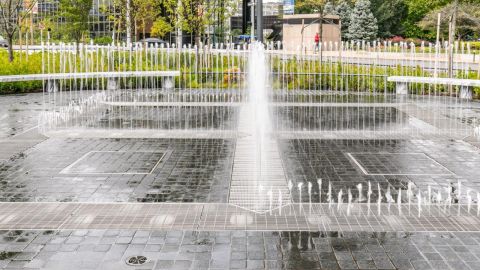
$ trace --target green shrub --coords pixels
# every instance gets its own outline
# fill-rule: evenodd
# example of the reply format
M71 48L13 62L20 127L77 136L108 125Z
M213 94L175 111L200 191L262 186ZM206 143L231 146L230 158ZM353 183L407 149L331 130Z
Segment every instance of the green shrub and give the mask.
M111 37L109 36L100 36L102 37L98 37L94 38L94 44L103 45L108 45L112 43L113 41Z

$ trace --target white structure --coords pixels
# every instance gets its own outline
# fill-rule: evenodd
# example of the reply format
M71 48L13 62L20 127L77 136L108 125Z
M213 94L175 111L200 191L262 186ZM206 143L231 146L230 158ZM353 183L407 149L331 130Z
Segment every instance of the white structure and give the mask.
M400 95L404 95L408 94L408 84L416 83L427 84L447 85L456 86L461 86L460 91L459 98L471 100L473 96L473 87L480 87L480 80L463 79L447 78L421 77L405 76L393 76L388 78L389 82L396 82L396 93Z

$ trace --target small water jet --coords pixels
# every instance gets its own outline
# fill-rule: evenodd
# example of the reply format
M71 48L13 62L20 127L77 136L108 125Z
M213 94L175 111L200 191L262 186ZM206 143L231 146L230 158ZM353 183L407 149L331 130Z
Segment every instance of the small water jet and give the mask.
M310 182L308 182L307 187L309 199L309 212L311 212L312 200L311 196L312 194L312 183Z
M271 188L267 193L267 194L269 198L269 212L271 216L272 214L273 198L273 193Z
M356 186L358 191L359 196L358 198L358 202L362 202L363 201L362 192L363 187L362 183L360 183Z
M337 210L340 210L340 208L343 202L343 191L341 188L340 190L337 197Z
M303 183L298 183L298 187L299 199L299 209L301 213L302 210L302 191Z
M327 198L329 206L330 209L331 207L333 202L332 195L332 189L330 181L329 180L328 189Z
M323 201L321 200L322 196L322 179L320 178L321 179L317 179L318 186L319 190L319 203L320 203Z
M349 187L348 192L348 199L347 212L347 216L351 215L350 214L350 212L352 205L352 199L353 199L351 190Z
M371 201L371 196L373 193L371 187L371 183L369 180L368 185L367 198L367 202L369 206Z

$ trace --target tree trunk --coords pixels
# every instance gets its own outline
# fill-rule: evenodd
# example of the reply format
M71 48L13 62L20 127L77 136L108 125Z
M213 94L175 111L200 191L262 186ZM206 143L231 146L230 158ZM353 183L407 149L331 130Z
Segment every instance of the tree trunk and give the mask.
M458 0L455 0L453 13L450 18L449 25L449 32L448 63L448 76L449 78L453 78L453 73L454 51L454 46L456 27L456 21L458 6ZM448 87L450 94L452 94L453 87L450 83Z
M78 54L79 56L79 45L81 41L81 38L77 38L75 39L76 41L76 45L75 43L76 48L75 48L77 56Z
M195 45L198 47L196 48L200 48L200 36L197 31L195 34Z
M323 8L320 9L319 22L319 35L320 39L319 46L320 60L320 64L322 63L323 57L323 16Z
M8 56L10 64L12 61L13 63L14 58L13 45L13 36L8 35L7 37L8 47Z

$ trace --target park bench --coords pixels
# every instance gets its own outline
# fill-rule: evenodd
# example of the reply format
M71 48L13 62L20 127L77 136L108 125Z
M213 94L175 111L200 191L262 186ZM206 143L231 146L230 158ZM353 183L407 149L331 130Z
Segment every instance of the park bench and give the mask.
M480 80L465 79L445 78L424 77L404 76L392 76L388 78L388 82L392 82L396 83L396 94L403 95L408 94L408 84L417 84L415 83L424 84L447 85L460 86L460 98L464 99L471 100L473 95L473 87L480 87Z
M125 71L123 72L97 72L75 73L63 73L41 74L11 75L0 76L0 83L27 81L47 81L47 91L52 92L57 91L58 87L58 80L79 79L108 79L107 89L114 90L117 86L115 79L121 78L162 77L164 78L162 87L165 89L172 89L174 86L173 77L180 76L180 71Z

